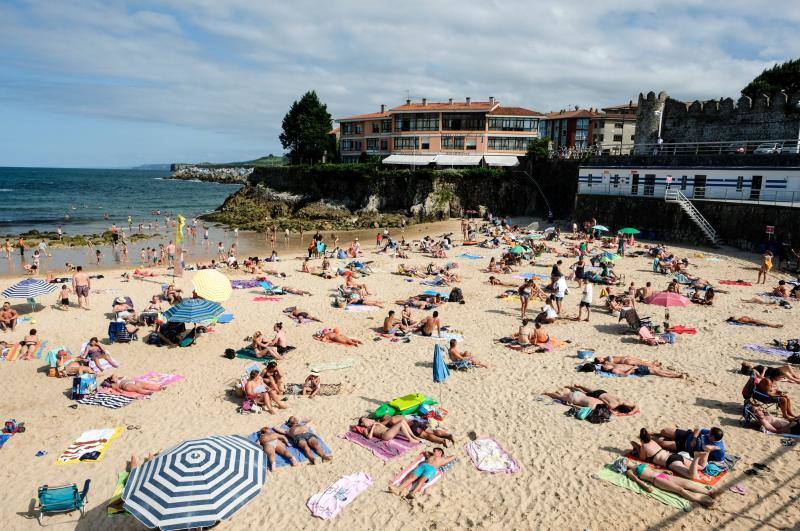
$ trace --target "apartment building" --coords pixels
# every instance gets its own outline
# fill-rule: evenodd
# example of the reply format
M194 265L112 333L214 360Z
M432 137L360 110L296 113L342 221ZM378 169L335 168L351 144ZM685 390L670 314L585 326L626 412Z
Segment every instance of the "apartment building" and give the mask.
M638 105L631 101L627 104L602 108L603 114L595 118L592 130L592 145L600 147L605 154L630 154L633 150L636 127L636 117Z
M468 97L464 101L430 102L425 97L419 101L406 100L405 104L387 110L382 104L380 112L341 118L336 121L340 124L339 152L343 161L357 161L362 154L382 156L384 164L457 166L479 165L512 166L518 163L517 157L526 153L529 142L538 137L540 113L520 107L505 107L492 97L487 101L473 101Z
M583 109L577 108L573 110L564 110L548 113L540 123L540 136L551 138L553 149L567 148L584 149L589 147L593 133L594 122L601 114L592 109Z

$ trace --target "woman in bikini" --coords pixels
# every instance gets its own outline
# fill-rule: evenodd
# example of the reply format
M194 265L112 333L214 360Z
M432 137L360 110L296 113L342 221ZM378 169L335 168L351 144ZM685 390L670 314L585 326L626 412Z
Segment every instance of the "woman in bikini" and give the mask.
M663 448L655 441L651 437L647 429L641 428L639 436L639 442L631 441L634 455L640 460L672 471L683 477L694 480L699 479L699 472L705 468L708 460L708 452L695 452L694 457L688 466L684 457L676 453L673 453Z
M332 342L342 344L348 346L358 346L362 344L362 341L346 336L340 332L338 328L331 329L325 329L320 336L321 339L326 342Z
M275 458L276 454L288 460L293 468L299 464L294 456L289 452L286 446L289 442L286 436L272 430L269 426L266 426L259 431L259 442L267 456L270 470L275 471Z
M102 386L110 388L117 391L132 392L149 396L156 392L165 390L166 387L151 383L139 381L115 375L112 375L103 381Z
M22 342L22 346L19 351L19 360L31 360L40 344L36 329L31 329L28 335L25 336Z
M392 440L400 435L410 442L415 443L422 442L419 438L414 435L408 422L401 414L393 417L387 416L379 421L365 417L361 417L358 422L358 426L365 429L364 436L368 439L376 439L386 441Z
M773 266L772 261L773 257L773 253L770 251L766 251L762 256L762 262L759 271L757 280L757 284L761 283L762 284L766 283L768 273L770 272Z
M605 363L622 364L638 366L642 365L650 367L661 367L661 361L651 361L631 356L606 356L596 358L596 363Z
M647 492L652 492L654 487L676 494L685 499L696 502L706 507L714 506L716 493L708 490L705 486L696 482L683 479L650 467L644 463L626 462L626 476Z
M262 406L271 414L275 413L273 402L278 409L287 409L280 401L280 397L274 388L266 384L258 370L251 371L247 382L244 387L245 396L255 404Z
M746 316L742 316L738 317L730 316L726 321L728 322L758 326L774 328L782 328L784 324L772 324L756 319Z
M297 307L290 307L283 312L286 313L300 324L304 321L311 321L322 322L322 320L312 315L307 312L299 310Z
M81 354L81 357L90 361L94 360L97 365L99 359L105 360L110 365L116 369L119 365L113 360L105 349L100 344L97 337L92 337Z

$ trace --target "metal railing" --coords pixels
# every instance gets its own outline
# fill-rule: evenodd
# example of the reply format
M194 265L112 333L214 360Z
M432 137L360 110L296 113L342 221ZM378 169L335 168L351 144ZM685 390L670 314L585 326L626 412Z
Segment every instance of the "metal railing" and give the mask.
M691 201L678 190L668 188L665 192L664 199L669 202L677 202L692 220L694 220L712 242L717 244L717 235L716 231L695 206Z
M639 186L639 192L635 194L631 193L630 186L621 184L615 188L612 184L604 184L594 183L591 187L584 183L579 184L578 194L641 197L659 197L655 192L662 190L666 192L675 191L680 192L690 199L695 200L729 202L800 207L800 191L774 190L767 189L757 190L744 189L740 191L725 189L720 191L718 196L716 190L704 187L695 187L680 191L680 185L673 184L670 188L666 188L662 185L656 185L652 190L640 181ZM710 195L710 190L714 190L714 194Z
M615 156L631 154L640 155L699 155L732 154L800 154L800 138L792 139L777 139L712 142L676 142L628 144L600 144L586 149L590 154L600 156Z

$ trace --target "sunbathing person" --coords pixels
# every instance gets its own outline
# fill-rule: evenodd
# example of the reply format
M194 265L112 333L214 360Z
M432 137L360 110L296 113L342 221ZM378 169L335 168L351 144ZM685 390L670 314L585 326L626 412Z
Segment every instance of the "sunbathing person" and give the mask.
M603 363L590 362L583 365L578 368L578 372L594 372L598 370L620 376L629 376L633 375L642 376L646 376L651 375L668 378L684 378L683 374L678 372L661 368L657 366L637 365L614 363L605 362Z
M347 304L353 305L372 306L383 308L383 302L374 300L366 299L359 292L353 291L348 294Z
M368 439L376 439L384 441L388 441L400 436L413 443L421 442L421 440L414 435L408 422L401 414L396 416L386 416L379 420L374 420L367 417L361 417L358 421L358 426L364 429L362 435Z
M684 430L673 428L666 428L661 430L660 437L654 439L661 447L669 451L676 452L687 452L690 456L694 456L697 452L703 452L708 453L708 460L712 462L721 463L725 462L725 447L722 441L724 433L719 427L713 427L709 429Z
M296 307L290 307L283 311L291 317L299 322L306 321L311 321L322 322L322 320L312 315L305 311L300 310Z
M397 273L401 275L422 278L424 278L428 275L418 272L416 267L407 266L401 263L402 264L398 264Z
M513 283L506 283L502 281L494 276L490 276L487 282L489 284L494 286L517 287L517 284Z
M267 456L269 469L275 472L275 458L276 454L288 460L292 467L298 466L298 462L288 450L286 446L289 442L288 438L284 435L273 431L269 426L265 426L259 432L259 437L258 442L262 447Z
M772 295L782 298L788 298L791 292L791 288L784 280L780 280L777 286L772 289Z
M62 376L72 376L81 375L85 373L92 374L95 372L87 366L86 361L79 357L70 357L68 352L64 350L60 350L57 355L57 372Z
M276 322L273 328L275 335L270 341L266 343L266 351L275 359L279 360L284 359L283 355L294 349L289 346L283 328L282 322Z
M425 485L427 483L435 478L440 468L453 461L456 457L452 456L445 458L443 449L437 447L431 452L426 454L426 458L424 462L418 465L414 470L410 472L405 480L401 485L396 487L392 485L388 488L393 494L403 495L411 486L416 480L420 481L407 497L412 498L418 495Z
M601 389L592 389L578 385L567 386L572 391L579 391L585 393L587 397L598 399L604 404L614 413L623 414L634 414L640 411L639 406L632 402L628 401L621 397L607 392Z
M730 322L758 326L774 328L782 328L784 324L772 324L752 318L747 316L735 317L731 316L725 321Z
M579 407L589 407L593 409L604 403L598 397L591 397L581 390L566 387L560 389L555 392L545 392L544 395L559 401L567 405Z
M663 448L652 438L650 433L645 428L641 428L639 436L639 442L631 441L633 453L639 460L659 466L672 471L685 478L695 480L699 479L699 474L705 467L708 461L709 452L696 452L694 457L687 465L687 461L681 454L673 453Z
M170 305L174 305L184 300L181 294L182 290L176 288L174 284L170 284L167 289L165 296L166 300L168 301Z
M384 321L382 329L384 333L391 334L395 334L399 332L405 332L409 328L402 324L402 320L395 318L395 310L390 310L387 316Z
M438 311L433 311L431 316L426 317L417 324L415 330L417 332L424 336L431 337L435 328L439 337L441 337L441 326L440 321L438 318Z
M30 329L28 334L23 338L19 352L19 360L31 360L41 342L37 335L37 329Z
M309 399L313 398L320 392L321 388L320 372L313 370L306 378L303 384L302 393L303 397L307 395Z
M429 420L416 417L410 420L409 424L414 435L421 439L448 447L449 445L454 443L454 436L449 432L440 428L437 429L430 427Z
M795 372L793 368L787 364L780 367L768 367L763 365L750 363L746 361L742 363L739 373L746 375L752 375L754 371L763 377L767 376L771 377L776 381L786 381L792 383L800 383L800 373Z
M266 357L275 357L277 354L277 350L269 344L271 343L265 339L261 331L257 331L253 333L251 347L255 353L255 356L259 358Z
M778 417L767 415L760 407L754 407L752 410L753 414L760 424L761 428L771 433L795 435L800 437L800 421L796 419L794 420L789 420Z
M363 344L362 341L349 337L341 333L337 327L332 329L324 329L320 332L318 337L324 342L330 342L342 344L348 346L359 346Z
M292 416L286 422L288 428L285 432L277 428L272 429L278 433L285 435L291 440L293 445L302 451L309 460L312 465L316 464L316 458L314 454L319 455L323 461L328 461L333 460L331 456L325 453L321 445L321 441L317 435L310 431L310 419L299 421L296 417Z
M633 365L644 365L650 367L661 367L661 361L652 361L632 356L606 356L604 357L597 357L595 363L609 363Z
M278 409L287 408L281 402L281 398L274 388L268 385L261 376L260 370L252 370L249 375L248 380L243 388L246 398L254 404L264 407L270 414L274 414L273 402Z
M280 286L279 289L286 293L305 296L303 295L311 295L311 292L300 289L287 286L283 285L285 286Z
M98 337L92 337L84 349L80 356L89 361L94 360L97 365L98 360L102 359L115 368L119 365L112 359L99 342Z
M759 401L767 403L774 403L778 404L783 417L793 421L797 416L793 413L791 401L786 393L778 390L775 386L781 378L781 374L771 374L761 378L756 386L756 390L768 396L759 398Z
M363 297L371 295L365 283L360 283L356 282L354 276L351 271L346 271L344 277L345 275L345 285L346 287L356 291Z
M410 307L425 310L429 310L438 306L442 300L438 295L427 299L422 296L415 296L407 299L394 301L397 304L406 307Z
M715 502L715 493L699 483L674 476L651 467L644 463L637 463L626 460L627 471L626 476L647 492L653 492L652 485L660 489L676 494L685 499L696 502L706 507L712 507Z
M482 368L488 368L488 366L476 358L468 351L461 352L456 348L457 343L457 339L451 339L448 351L449 357L457 369L466 369L475 367Z
M166 389L166 387L156 384L148 382L134 380L115 375L111 375L102 382L102 387L107 387L117 391L132 392L148 396L158 391L162 391Z
M692 303L711 306L713 302L715 295L715 290L710 287L704 291L696 287L690 299Z
M635 295L635 300L638 302L643 302L653 294L652 285L651 287L651 282L647 282L645 286L636 290Z

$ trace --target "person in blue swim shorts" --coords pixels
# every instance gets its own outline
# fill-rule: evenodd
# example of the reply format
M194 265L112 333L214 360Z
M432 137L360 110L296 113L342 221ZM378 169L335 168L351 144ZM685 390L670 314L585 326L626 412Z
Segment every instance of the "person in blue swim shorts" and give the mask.
M390 485L389 490L395 494L402 495L416 482L417 483L413 490L408 494L408 498L413 498L421 492L425 485L434 479L438 473L440 468L446 465L455 459L456 456L444 457L444 449L437 447L431 452L426 454L426 459L407 475L403 482L398 486Z

